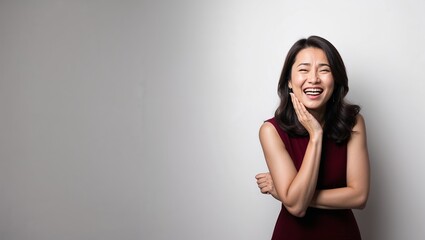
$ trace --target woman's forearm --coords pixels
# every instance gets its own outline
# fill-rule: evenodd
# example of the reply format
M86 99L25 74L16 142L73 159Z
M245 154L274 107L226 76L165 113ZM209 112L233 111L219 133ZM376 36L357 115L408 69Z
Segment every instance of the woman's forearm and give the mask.
M340 188L321 190L317 190L314 195L310 204L311 207L326 209L363 209L367 203L368 193L364 191L351 187L344 187Z
M307 147L306 152L304 156L303 162L299 170L288 189L287 193L285 197L279 196L279 199L285 199L286 204L287 208L291 208L298 215L302 216L310 204L313 197L315 193L316 187L320 164L321 151L322 147L322 141L321 137L316 139L310 139L309 143Z

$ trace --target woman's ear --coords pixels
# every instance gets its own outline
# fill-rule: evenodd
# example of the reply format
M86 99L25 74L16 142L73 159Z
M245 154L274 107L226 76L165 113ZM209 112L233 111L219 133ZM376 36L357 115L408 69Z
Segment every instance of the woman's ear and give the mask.
M288 89L289 93L293 93L291 81L289 79L288 84Z

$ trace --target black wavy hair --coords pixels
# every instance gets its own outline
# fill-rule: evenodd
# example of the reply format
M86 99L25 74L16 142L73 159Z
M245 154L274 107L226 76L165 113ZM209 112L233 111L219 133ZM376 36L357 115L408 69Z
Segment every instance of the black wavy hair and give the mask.
M342 143L347 141L351 136L352 130L356 122L356 117L360 110L360 106L349 103L344 99L349 90L348 83L348 79L345 66L341 57L338 51L330 42L323 38L318 36L312 36L298 40L291 48L286 57L278 85L278 94L280 98L280 104L275 112L275 118L280 127L284 130L291 136L308 136L308 133L298 120L293 107L289 94L290 90L287 82L291 79L291 70L297 55L300 51L306 48L317 48L323 50L328 60L334 80L334 90L331 97L327 103L326 107L324 133L327 137L333 140L337 143Z

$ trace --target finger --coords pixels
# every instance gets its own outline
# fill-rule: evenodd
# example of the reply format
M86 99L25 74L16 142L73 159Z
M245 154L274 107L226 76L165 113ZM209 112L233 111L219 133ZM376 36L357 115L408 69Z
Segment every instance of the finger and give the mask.
M261 192L265 194L269 194L272 190L272 188L270 187L264 187L266 188L262 188L261 191Z
M291 101L296 112L298 107L297 104L297 100L294 94L292 93L290 93Z
M270 186L266 188L267 192L268 193L269 193L274 189Z
M268 173L260 173L256 175L255 178L257 179L265 177L267 174Z
M256 177L256 179L257 181L263 179L267 178L266 177L266 175L264 175Z
M257 184L261 184L266 182L269 181L265 178L260 178L262 179L257 180Z
M265 182L257 185L259 186L257 187L262 188L268 187L271 185L269 183Z
M310 114L304 105L299 101L293 93L291 93L291 97L293 102L294 108L299 121L302 123L303 123L310 120L311 116Z
M261 191L261 192L265 194L266 194L270 191L266 188L263 188L259 190Z
M263 181L257 182L257 185L262 186L266 186L271 185L271 182L265 179Z
M299 119L303 118L302 117L301 109L299 100L297 99L293 93L290 93L291 97L291 100L293 104L295 112L298 118Z
M298 100L299 106L299 110L302 116L307 120L310 114L304 105L299 101Z
M308 111L305 107L298 99L293 93L291 93L293 97L293 101L295 102L296 108L301 116L305 116L310 113Z
M258 183L258 186L264 187L268 186L269 187L273 187L273 182L270 178L270 180L266 180L260 183Z

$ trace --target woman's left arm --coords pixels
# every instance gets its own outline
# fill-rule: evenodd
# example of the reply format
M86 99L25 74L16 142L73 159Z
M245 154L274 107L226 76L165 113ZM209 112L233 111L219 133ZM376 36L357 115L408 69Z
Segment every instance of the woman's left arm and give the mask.
M317 190L310 205L311 207L327 209L346 209L350 208L355 209L363 209L365 206L368 198L370 183L370 170L368 152L367 148L366 129L365 122L360 113L357 117L357 122L353 129L353 132L347 146L347 187L321 190Z

